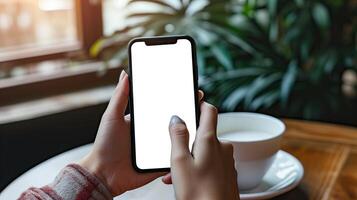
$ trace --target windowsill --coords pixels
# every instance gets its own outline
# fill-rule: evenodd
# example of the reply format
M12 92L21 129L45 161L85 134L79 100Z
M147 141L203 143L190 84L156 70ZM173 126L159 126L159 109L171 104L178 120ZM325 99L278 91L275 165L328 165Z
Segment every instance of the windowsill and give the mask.
M6 124L31 119L63 112L75 109L87 107L105 103L109 101L111 97L115 87L115 85L111 85L107 86L104 86L73 92L52 96L33 100L14 104L0 107L0 124Z
M6 62L16 60L25 59L27 58L43 56L51 54L56 54L65 53L73 51L78 51L80 50L82 45L81 42L77 41L71 41L69 42L65 42L49 45L45 45L45 47L34 47L28 46L20 47L5 49L0 53L0 62Z
M115 86L118 81L119 74L122 68L118 67L105 67L103 62L91 62L81 64L74 67L64 67L50 73L41 73L25 75L20 77L4 79L0 79L0 125L25 120L31 119L63 112L75 109L87 107L105 103L109 101ZM49 64L55 68L55 62L49 61Z
M6 79L0 79L0 107L9 106L23 103L52 96L78 91L104 86L116 84L118 80L119 74L122 68L118 67L110 67L106 68L102 62L89 62L91 63L82 64L75 67L69 67L61 69L53 73L45 74L34 74L26 75L22 77Z
M42 82L50 80L60 79L60 78L73 76L78 75L95 72L99 74L99 69L103 69L105 67L104 63L97 61L99 62L90 62L83 64L78 64L78 66L71 68L73 67L61 67L61 69L47 73L39 73L23 75L22 76L3 79L0 79L0 90L3 89L10 87L14 87L22 85L35 83L38 82ZM54 61L49 61L51 66L54 65L59 65L52 62ZM109 70L113 68L113 67L110 68L106 70Z

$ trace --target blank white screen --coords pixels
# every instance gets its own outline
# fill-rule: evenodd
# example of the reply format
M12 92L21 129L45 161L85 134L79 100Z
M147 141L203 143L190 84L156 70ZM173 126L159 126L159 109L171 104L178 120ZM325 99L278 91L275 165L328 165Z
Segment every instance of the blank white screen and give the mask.
M196 128L195 108L192 55L191 43L186 39L178 39L176 44L154 45L148 46L143 42L135 42L131 48L131 54L133 98L134 112L136 159L137 166L141 169L164 168L170 167L170 159L171 143L168 128L170 119L172 115L177 115L184 120L190 133L190 149L195 138Z

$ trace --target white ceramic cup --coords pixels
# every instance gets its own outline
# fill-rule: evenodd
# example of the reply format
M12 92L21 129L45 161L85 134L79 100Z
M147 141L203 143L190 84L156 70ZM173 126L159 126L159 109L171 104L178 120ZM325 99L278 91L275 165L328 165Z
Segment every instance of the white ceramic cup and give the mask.
M235 166L238 174L238 185L240 190L247 190L252 189L259 184L273 162L280 147L279 143L285 130L285 125L281 120L264 114L241 112L235 112L231 113L227 113L219 114L218 118L217 133L219 140L231 143L233 145L234 151Z

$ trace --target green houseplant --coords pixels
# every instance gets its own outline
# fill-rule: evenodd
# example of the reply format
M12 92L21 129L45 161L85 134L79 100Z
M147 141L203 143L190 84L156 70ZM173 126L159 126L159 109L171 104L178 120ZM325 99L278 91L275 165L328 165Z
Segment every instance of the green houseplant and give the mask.
M159 10L134 11L127 16L128 21L132 20L136 21L117 31L112 36L100 39L92 46L91 54L114 64L126 64L126 44L132 37L143 36L179 34L188 34L195 38L198 44L198 62L200 77L199 84L207 94L208 100L219 107L223 111L245 110L266 112L291 117L297 117L309 119L327 119L326 115L337 113L356 108L355 97L347 98L342 91L343 79L343 73L347 70L356 70L356 61L357 49L356 45L357 21L356 17L357 7L353 1L329 0L297 0L293 1L283 0L259 0L227 1L211 0L207 1L191 0L178 0L174 6L173 1L157 0L133 0L128 3L127 7L143 4L160 7Z

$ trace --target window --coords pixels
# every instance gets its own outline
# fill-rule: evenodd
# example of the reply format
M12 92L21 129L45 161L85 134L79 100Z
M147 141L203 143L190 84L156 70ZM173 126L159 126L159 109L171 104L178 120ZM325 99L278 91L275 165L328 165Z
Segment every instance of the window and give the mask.
M0 0L0 62L52 53L77 49L81 46L79 41L75 8L75 4L74 0L14 0L10 1L6 0Z
M98 76L98 70L102 63L94 61L88 57L88 51L92 44L103 35L102 12L102 0L0 0L0 106L43 96L66 92L71 90L92 87L102 84L107 84L117 78L113 75ZM108 69L107 72L112 73L113 69Z
M27 63L37 61L46 60L50 58L61 58L66 53L81 50L86 50L97 39L102 36L101 11L101 1L89 0L0 0L0 68L6 66L13 66L19 63Z

